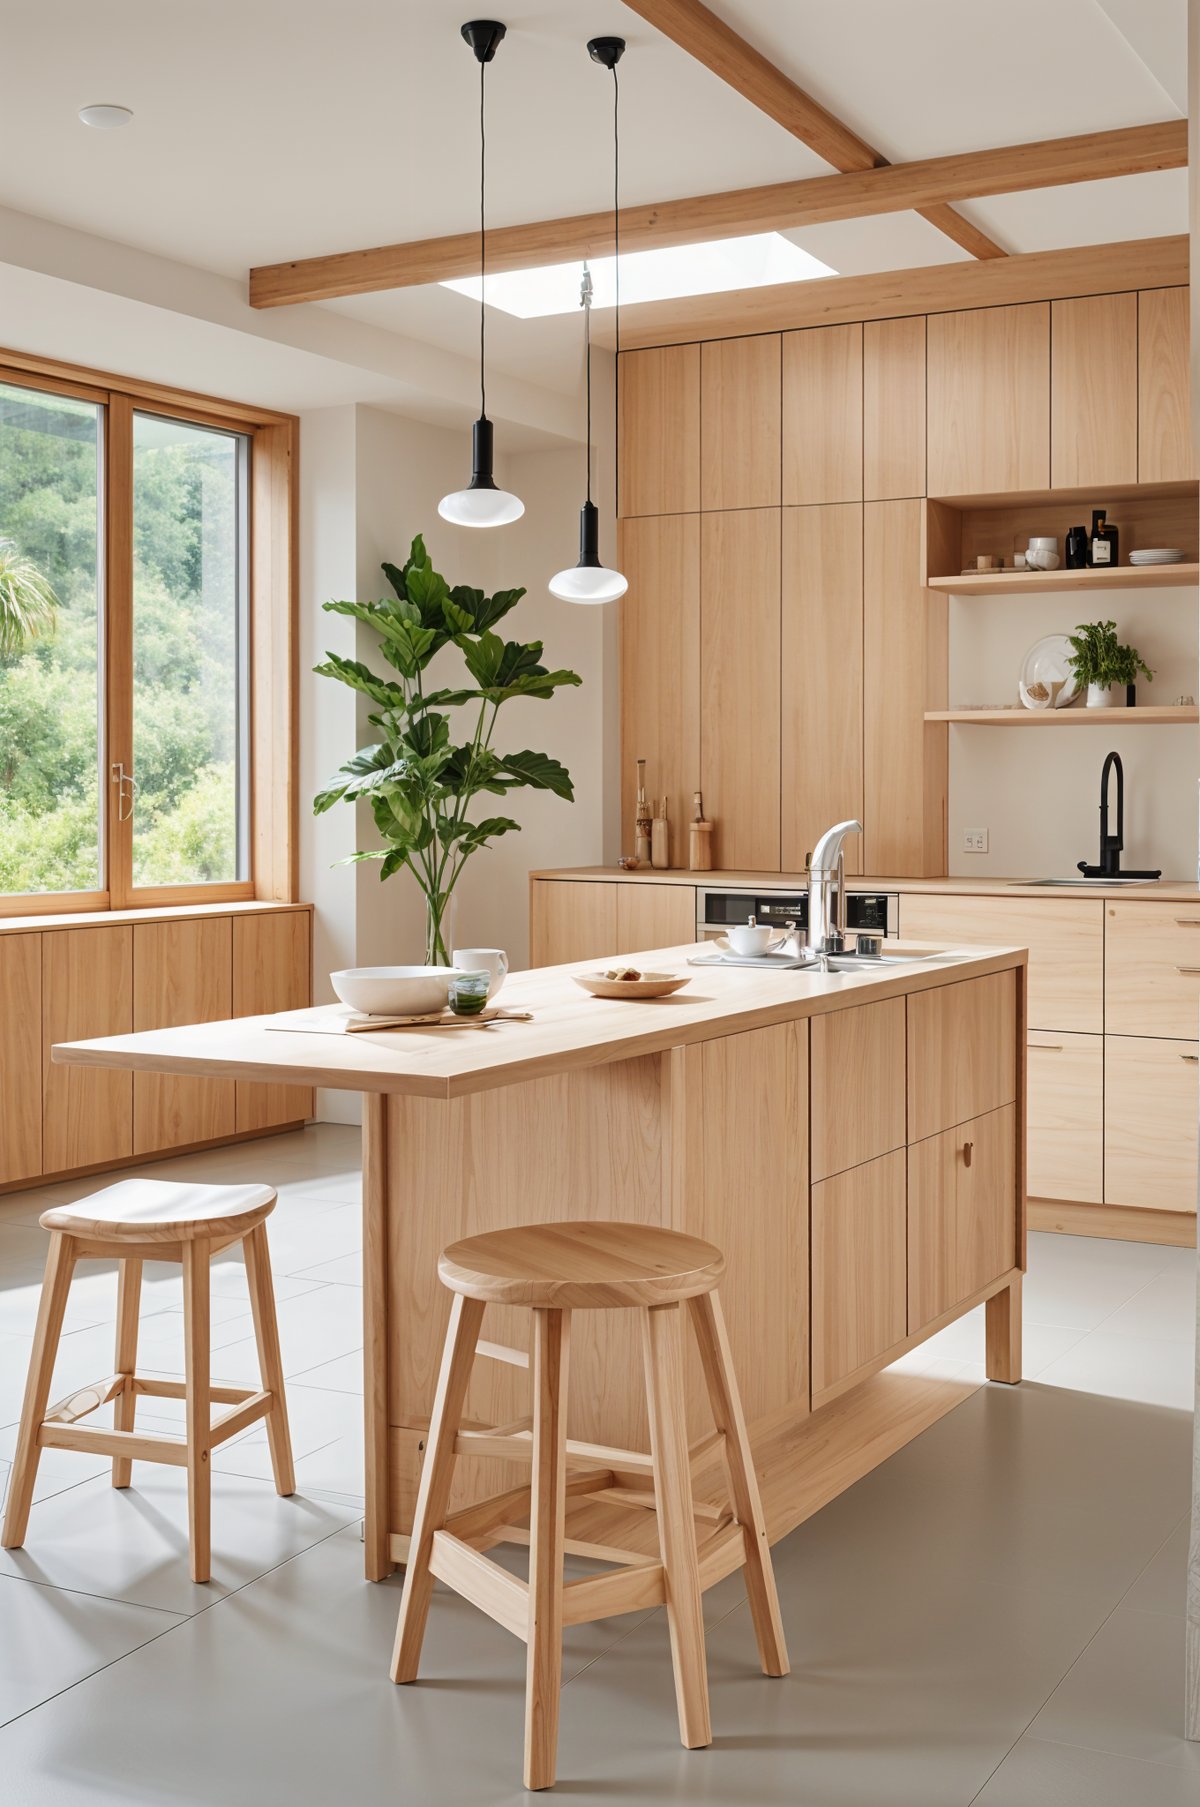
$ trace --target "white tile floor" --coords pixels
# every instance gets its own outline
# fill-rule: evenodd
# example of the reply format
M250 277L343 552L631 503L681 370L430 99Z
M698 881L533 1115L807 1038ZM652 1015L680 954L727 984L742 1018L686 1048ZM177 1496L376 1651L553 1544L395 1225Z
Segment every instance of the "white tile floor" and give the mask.
M706 1597L715 1740L710 1752L685 1753L676 1744L669 1658L661 1612L579 1628L568 1635L559 1799L834 1807L1194 1807L1200 1796L1200 1748L1180 1738L1195 1255L1190 1251L1035 1235L1026 1292L1026 1384L984 1388L777 1547L776 1560L793 1665L787 1682L761 1680L737 1576ZM270 1227L299 1490L292 1501L275 1497L260 1426L223 1448L214 1465L214 1582L197 1588L187 1579L185 1494L178 1470L139 1466L131 1492L113 1492L106 1465L66 1451L45 1454L26 1547L0 1559L0 1793L25 1807L93 1807L105 1803L417 1807L518 1801L524 1652L497 1627L441 1592L431 1618L423 1685L396 1691L385 1675L398 1587L363 1584L358 1529L362 1470L358 1142L356 1132L326 1126L146 1169L270 1180L281 1193ZM0 1492L6 1485L45 1251L37 1215L52 1199L94 1190L96 1180L0 1198ZM97 1266L78 1280L56 1379L60 1392L110 1370L116 1277ZM227 1258L214 1272L214 1374L235 1381L255 1376L249 1304L240 1260ZM182 1317L178 1271L148 1269L141 1327L144 1365L178 1374ZM983 1314L973 1314L906 1358L907 1365L982 1379ZM175 1403L156 1401L156 1414L178 1423Z

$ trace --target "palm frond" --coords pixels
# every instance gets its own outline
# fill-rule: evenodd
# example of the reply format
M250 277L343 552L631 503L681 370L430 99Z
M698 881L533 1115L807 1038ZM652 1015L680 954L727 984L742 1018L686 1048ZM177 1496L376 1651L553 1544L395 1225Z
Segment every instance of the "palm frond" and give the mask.
M19 553L15 541L0 538L0 658L11 658L25 651L36 639L50 637L54 631L57 617L58 599L53 587L31 560Z

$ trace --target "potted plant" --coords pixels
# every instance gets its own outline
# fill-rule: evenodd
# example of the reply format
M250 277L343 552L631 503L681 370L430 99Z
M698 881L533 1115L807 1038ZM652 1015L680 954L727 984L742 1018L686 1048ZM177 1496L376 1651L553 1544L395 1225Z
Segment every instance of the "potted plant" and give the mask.
M355 860L379 860L382 880L405 868L413 874L427 900L426 965L450 965L450 940L447 913L455 887L470 856L521 824L507 816L489 815L473 821L467 811L479 795L504 796L519 788L542 788L573 802L571 775L557 760L536 751L498 752L492 744L500 706L520 697L548 700L559 686L581 684L579 674L566 670L549 671L541 664L542 642L508 642L491 630L526 594L521 588L489 596L469 586L451 586L433 568L421 536L416 536L404 568L382 563L395 597L372 602L326 601L323 609L358 619L379 634L379 652L395 676L331 653L314 669L364 694L375 706L368 719L380 738L357 751L313 801L316 815L341 802L368 799L383 846L351 856ZM468 682L426 689L427 672L436 655L452 644L462 651ZM451 729L464 721L465 737L454 741Z
M1087 687L1086 703L1088 707L1110 706L1112 686L1132 686L1140 671L1149 681L1154 676L1135 648L1119 642L1113 620L1080 625L1068 638L1071 649L1069 663L1078 685Z
M55 629L58 600L52 586L30 559L20 554L14 540L0 537L0 659L12 658L22 653L39 637L51 635Z

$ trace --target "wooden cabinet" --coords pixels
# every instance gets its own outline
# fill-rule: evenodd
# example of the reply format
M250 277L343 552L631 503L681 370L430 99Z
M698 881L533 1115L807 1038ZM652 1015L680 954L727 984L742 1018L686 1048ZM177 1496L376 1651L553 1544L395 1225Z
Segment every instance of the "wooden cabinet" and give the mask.
M621 488L619 512L626 516L692 512L700 507L700 353L697 344L634 351L621 354L619 374L621 389Z
M928 490L934 496L972 495L1046 489L1050 482L1050 303L1040 302L930 315L927 330L928 382L927 386Z
M908 1153L908 1333L912 1335L1019 1264L1016 1207L1016 1108L1009 1105L910 1146Z
M1105 1029L1111 1034L1195 1040L1200 1033L1200 906L1120 901L1108 904L1105 939Z
M813 1185L811 1199L812 1390L814 1407L878 1357L904 1340L907 1328L906 1287L906 1154L903 1148Z
M42 933L43 1125L43 1172L47 1174L128 1158L133 1154L133 1076L131 1072L51 1064L50 1051L55 1043L131 1032L133 1028L133 927L123 925Z
M618 951L616 883L600 881L536 880L531 881L530 958L533 967L555 965L614 955Z
M1029 1035L1027 1045L1026 1117L1027 1127L1027 1188L1031 1197L1099 1204L1103 1199L1104 1093L1104 1039L1101 1035L1038 1031Z
M916 497L926 494L926 316L920 315L867 322L863 324L863 497L868 500Z
M923 587L920 580L923 505L918 499L867 503L864 507L863 591L864 654L863 675L863 860L868 871L900 875L930 875L944 872L948 743L946 725L924 721L925 710L946 707L947 657L947 601ZM807 676L801 671L795 680L804 685Z
M814 505L862 500L863 492L863 331L860 322L788 332L783 335L782 374L783 415L782 498L785 505Z
M1029 949L1028 984L1028 1021L1031 1028L1097 1033L1104 1029L1104 904L1098 899L972 897L906 893L901 898L901 927L905 938L943 946L1023 946ZM1200 928L1196 948L1200 953Z
M1110 1034L1105 1042L1104 1203L1188 1213L1196 1211L1197 1188L1198 1079L1200 1064L1196 1044Z
M1017 1054L1014 1031L1016 975L1011 970L910 995L907 1022L908 1086L908 1137L915 1142L1008 1104L1017 1097Z
M649 785L671 799L679 819L700 778L700 524L698 514L661 516L624 521L620 528L621 560L630 587L620 606L621 810L623 846L633 849L637 758L646 759Z
M133 926L133 1029L139 1031L224 1019L232 1015L232 921L227 916L137 924ZM235 1087L232 1081L139 1072L133 1075L133 1153L142 1154L233 1135L235 1128Z
M700 417L701 509L717 510L779 506L780 498L780 435L781 431L780 336L770 334L705 343L701 348L701 412Z
M811 1157L813 1181L819 1181L903 1147L906 1139L906 1016L904 999L895 999L815 1017L811 1025Z
M780 510L764 509L705 514L701 523L701 775L706 813L715 820L713 864L726 869L780 871L780 684L777 677L780 641Z
M233 918L232 1014L236 1017L301 1008L311 1003L310 917L304 910L240 916ZM305 1120L313 1113L311 1088L238 1081L236 1087L236 1127L239 1132Z
M863 628L862 507L854 503L783 510L781 665L783 676L781 710L781 863L784 870L803 871L807 856L830 823L863 817ZM862 872L862 837L847 841L847 871Z
M1187 287L1141 291L1138 296L1138 480L1143 483L1189 480L1198 476L1191 426L1190 399L1190 313Z
M42 1170L42 938L36 933L11 933L0 936L0 1156L0 1185L38 1176Z
M1138 482L1138 299L1134 292L1057 300L1051 306L1051 486L1059 489Z
M616 885L616 942L618 954L623 955L659 948L692 944L696 939L695 889L692 885L636 882Z

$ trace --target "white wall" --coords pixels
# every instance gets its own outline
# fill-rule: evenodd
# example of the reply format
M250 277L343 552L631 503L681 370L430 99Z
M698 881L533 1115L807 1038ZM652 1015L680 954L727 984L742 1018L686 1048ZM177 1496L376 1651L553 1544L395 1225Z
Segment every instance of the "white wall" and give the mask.
M1117 749L1125 770L1125 866L1162 870L1167 878L1195 878L1197 854L1197 730L1193 727L1120 726L1020 728L950 727L949 872L961 876L1074 876L1078 860L1095 861L1098 855L1100 774L1106 752ZM950 599L950 696L952 705L1013 702L1020 668L1027 650L1045 634L1071 632L1082 621L1115 618L1121 639L1136 645L1155 674L1153 684L1139 684L1139 702L1169 703L1197 692L1198 635L1195 592L1183 588L1037 594L1026 597ZM989 830L989 852L981 856L962 852L963 831L969 827Z

